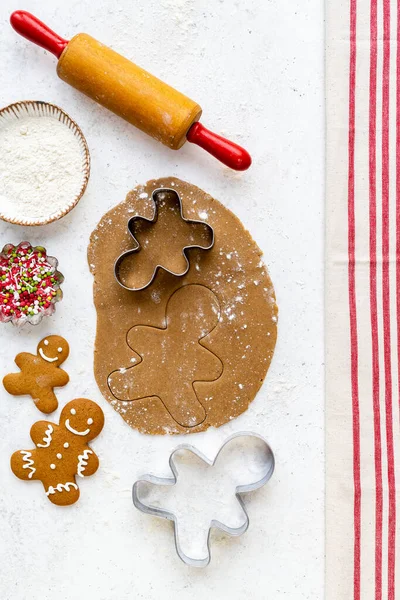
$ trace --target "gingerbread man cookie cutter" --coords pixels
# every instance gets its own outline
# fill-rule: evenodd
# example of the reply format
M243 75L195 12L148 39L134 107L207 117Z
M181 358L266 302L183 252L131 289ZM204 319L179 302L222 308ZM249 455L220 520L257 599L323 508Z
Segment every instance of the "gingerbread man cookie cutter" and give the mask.
M154 206L154 213L151 219L138 215L133 216L129 219L127 227L130 235L136 245L135 247L122 253L115 262L114 267L114 272L115 278L120 286L129 291L141 291L149 287L153 282L159 270L162 270L176 277L182 277L187 274L190 268L190 264L188 252L193 249L208 251L213 248L215 236L213 227L204 221L189 219L184 216L182 201L178 192L171 188L158 188L153 191L151 196ZM159 262L155 265L151 276L148 281L138 287L127 285L122 276L122 265L125 260L136 253L143 251L143 247L137 239L135 231L138 223L143 223L149 225L153 225L158 222L159 212L159 203L169 197L178 203L180 219L189 225L200 225L204 226L206 232L204 244L194 243L185 245L182 249L182 255L185 260L185 267L182 272L178 272L165 266Z
M249 516L242 495L260 488L270 480L275 470L275 459L272 449L263 437L256 433L250 432L238 432L228 437L219 449L214 459L210 459L192 445L186 444L181 445L174 449L169 458L169 465L172 472L172 477L163 478L148 474L144 475L134 483L132 490L132 497L134 506L143 513L172 521L174 528L174 538L176 551L179 557L186 565L194 567L205 567L211 562L211 545L210 540L212 528L216 528L232 536L239 536L246 532L250 524ZM177 516L174 512L146 503L142 495L142 487L147 485L174 486L178 483L179 470L176 463L175 456L179 451L190 452L210 467L214 467L224 448L237 438L258 441L263 449L262 466L262 475L251 481L235 486L235 496L243 512L244 522L238 527L232 527L216 519L212 519L209 525L207 535L207 552L205 558L195 558L184 551L180 540Z

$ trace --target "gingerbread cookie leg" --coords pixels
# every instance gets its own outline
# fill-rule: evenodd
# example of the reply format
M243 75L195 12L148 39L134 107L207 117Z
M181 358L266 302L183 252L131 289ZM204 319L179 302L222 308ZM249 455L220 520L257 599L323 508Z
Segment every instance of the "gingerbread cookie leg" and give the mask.
M58 401L56 396L52 388L40 388L39 386L35 386L30 394L38 409L42 412L46 414L52 413L57 409L58 405Z
M192 382L180 381L171 390L169 386L163 386L162 390L151 386L151 380L144 361L135 366L128 369L125 372L117 371L111 374L108 379L110 388L113 394L117 399L125 401L134 402L149 397L158 397L176 422L185 427L192 427L199 424L205 419L206 415L204 408L198 399L193 387Z
M203 422L206 417L206 413L195 392L191 383L186 386L182 385L179 394L168 393L169 391L163 396L162 400L168 411L177 423L184 427L193 427Z
M49 482L43 483L48 499L54 504L60 506L67 506L75 503L79 499L80 491L77 484L73 481L59 482L54 478Z

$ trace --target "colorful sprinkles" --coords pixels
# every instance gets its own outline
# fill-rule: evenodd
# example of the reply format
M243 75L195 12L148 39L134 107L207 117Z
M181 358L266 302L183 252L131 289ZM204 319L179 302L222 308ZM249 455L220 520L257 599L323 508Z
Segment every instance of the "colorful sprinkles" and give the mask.
M52 314L55 309L54 305L62 296L60 285L64 279L61 273L57 271L58 261L53 257L47 256L46 249L42 247L33 247L27 242L23 242L16 246L9 244L4 247L0 255L0 321L5 322L11 321L15 324L22 324L26 322L37 324L43 316Z

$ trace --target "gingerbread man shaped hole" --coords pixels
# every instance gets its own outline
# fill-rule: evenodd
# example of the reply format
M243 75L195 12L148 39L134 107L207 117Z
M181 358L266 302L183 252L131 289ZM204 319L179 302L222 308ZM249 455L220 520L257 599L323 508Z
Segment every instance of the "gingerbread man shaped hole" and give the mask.
M139 355L138 364L112 372L108 379L110 390L118 400L133 401L157 396L176 422L183 427L194 427L203 422L206 417L205 409L198 399L195 388L196 382L205 382L214 381L222 375L223 365L220 359L204 345L206 338L218 325L220 309L217 297L207 287L200 285L187 285L174 292L167 304L166 310L165 329L148 326L136 326L129 331L127 337L128 345Z

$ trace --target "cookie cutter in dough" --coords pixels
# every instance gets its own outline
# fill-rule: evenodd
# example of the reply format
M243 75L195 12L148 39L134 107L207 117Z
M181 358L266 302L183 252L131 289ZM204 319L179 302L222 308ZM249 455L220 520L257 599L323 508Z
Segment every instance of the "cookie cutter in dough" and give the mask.
M240 495L260 488L266 484L272 476L275 468L275 460L273 452L269 445L263 437L253 432L238 432L227 438L218 451L214 459L210 460L205 455L192 445L186 444L181 445L174 449L169 458L169 465L173 475L171 478L162 478L149 474L144 475L134 483L132 490L133 505L141 512L173 521L174 527L174 538L176 551L181 560L188 566L197 567L205 567L211 562L211 549L210 538L212 528L217 528L232 536L239 536L246 532L250 523L249 516L243 499ZM191 452L211 467L213 467L222 451L229 442L238 437L258 438L263 443L265 452L264 462L265 466L265 471L262 477L254 482L236 486L235 495L243 511L245 518L244 524L237 528L232 528L217 520L212 520L208 528L207 543L207 557L200 559L191 557L184 553L180 543L178 531L178 519L174 513L161 508L146 504L140 500L140 484L150 484L170 486L177 484L178 470L173 456L179 451L183 450Z
M211 250L214 245L215 236L213 227L204 221L188 219L184 217L181 197L177 191L171 188L158 188L153 191L151 198L154 204L154 216L150 219L137 215L130 218L127 226L130 234L136 244L136 247L122 253L115 262L114 267L114 272L115 278L121 287L129 291L142 291L152 284L159 270L163 270L170 274L178 277L182 277L186 275L190 268L190 264L187 252L192 249L198 249L206 251ZM121 277L121 267L123 260L134 254L139 252L142 248L135 236L134 229L136 221L144 221L153 224L157 222L158 216L158 204L160 194L168 194L170 193L174 194L178 200L180 211L180 216L182 220L189 224L197 224L205 226L210 236L210 243L204 246L195 244L186 246L182 249L182 253L186 261L186 270L182 273L176 273L160 264L157 264L149 281L144 285L138 288L126 286Z

